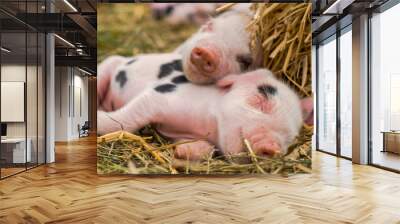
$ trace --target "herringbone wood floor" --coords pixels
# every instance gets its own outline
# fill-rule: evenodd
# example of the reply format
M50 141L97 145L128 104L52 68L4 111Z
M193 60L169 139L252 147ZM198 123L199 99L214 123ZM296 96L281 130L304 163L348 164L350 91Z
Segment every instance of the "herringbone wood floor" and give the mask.
M400 175L384 171L373 167L353 165L348 161L320 153L314 153L314 173L310 175L299 175L287 178L277 176L205 177L178 177L167 178L120 176L104 177L96 175L96 139L92 138L66 145L61 143L57 147L57 163L40 167L10 178L0 181L0 223L165 223L374 223L400 223Z

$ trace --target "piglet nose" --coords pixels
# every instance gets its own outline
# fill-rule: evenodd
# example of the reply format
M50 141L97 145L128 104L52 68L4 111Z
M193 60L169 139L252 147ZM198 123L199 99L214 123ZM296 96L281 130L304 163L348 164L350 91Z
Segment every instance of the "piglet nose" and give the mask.
M191 62L201 71L203 72L210 73L214 72L217 68L219 63L219 60L216 54L210 49L199 47L195 47L192 51L190 57Z
M258 150L257 154L264 156L273 156L280 153L280 148L279 144L278 144L274 142L270 142L266 144Z

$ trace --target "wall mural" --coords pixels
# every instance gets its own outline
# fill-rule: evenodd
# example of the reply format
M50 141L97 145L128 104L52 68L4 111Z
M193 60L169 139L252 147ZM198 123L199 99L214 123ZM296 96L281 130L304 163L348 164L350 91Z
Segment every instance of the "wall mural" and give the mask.
M221 4L213 3L158 3L144 4L132 3L128 4L98 4L98 77L97 84L98 112L97 169L99 174L260 174L269 173L287 175L311 172L311 140L313 133L313 106L311 80L311 3L225 3Z

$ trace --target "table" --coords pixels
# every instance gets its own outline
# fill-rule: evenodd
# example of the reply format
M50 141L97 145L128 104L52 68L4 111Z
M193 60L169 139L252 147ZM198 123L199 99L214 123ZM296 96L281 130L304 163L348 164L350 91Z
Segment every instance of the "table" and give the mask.
M27 142L26 155L25 152L25 138L7 138L5 139L1 139L1 159L5 159L5 163L22 163L31 162L31 148L32 142L30 138L26 138Z
M381 152L390 152L398 154L400 154L400 131L384 131L380 133L383 133L383 151Z

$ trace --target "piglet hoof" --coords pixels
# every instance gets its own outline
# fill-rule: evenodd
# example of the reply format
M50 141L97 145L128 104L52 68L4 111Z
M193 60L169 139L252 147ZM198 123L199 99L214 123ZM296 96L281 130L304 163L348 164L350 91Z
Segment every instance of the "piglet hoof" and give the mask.
M195 142L188 143L177 145L175 151L175 157L178 158L188 160L200 160L205 158L212 152L213 148L211 144L206 141L197 141Z

